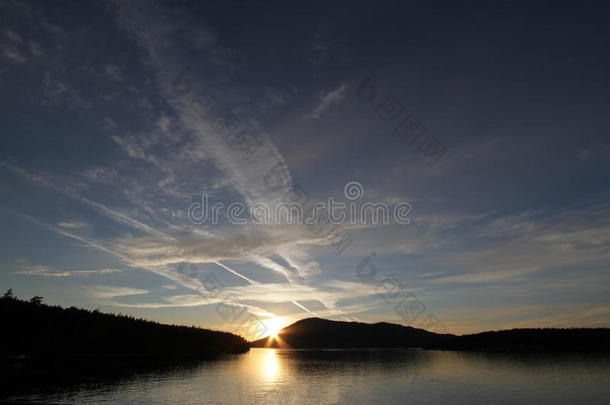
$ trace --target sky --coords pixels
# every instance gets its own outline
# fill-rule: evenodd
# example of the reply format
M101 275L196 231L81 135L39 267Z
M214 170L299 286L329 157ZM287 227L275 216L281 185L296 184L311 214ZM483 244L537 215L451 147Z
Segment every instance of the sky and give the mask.
M307 316L368 322L385 321L456 334L520 327L610 327L610 157L609 8L604 2L390 1L327 2L139 1L41 1L3 0L0 4L0 287L24 298L41 295L46 303L127 314L168 323L193 325L229 331L254 339ZM277 209L282 204L303 207L303 217L290 218ZM331 202L342 207L328 220ZM239 218L227 214L232 203Z

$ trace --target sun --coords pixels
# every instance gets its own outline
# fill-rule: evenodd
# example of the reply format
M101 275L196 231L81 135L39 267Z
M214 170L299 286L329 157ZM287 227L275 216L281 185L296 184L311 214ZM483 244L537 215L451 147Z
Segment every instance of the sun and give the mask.
M269 337L273 338L277 338L283 326L279 318L275 317L276 318L271 318L264 321Z

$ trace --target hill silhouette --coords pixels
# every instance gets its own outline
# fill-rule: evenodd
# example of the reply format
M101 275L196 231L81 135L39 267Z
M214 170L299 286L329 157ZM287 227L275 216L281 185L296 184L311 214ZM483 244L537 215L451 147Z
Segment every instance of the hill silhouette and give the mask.
M196 327L169 325L128 316L111 314L70 307L51 306L43 304L41 297L35 297L29 301L20 300L14 297L10 291L0 298L0 318L2 325L0 336L0 362L5 363L24 362L33 368L44 367L52 367L58 363L63 363L71 359L86 359L89 363L102 359L144 359L161 360L210 358L222 353L236 353L248 351L248 342L241 337L230 333L209 330Z
M318 318L307 318L294 323L280 331L280 339L263 338L251 343L252 347L280 347L303 348L412 348L435 344L439 345L446 340L451 339L453 335L439 334L416 328L383 322L372 324L357 322L334 321Z
M412 327L382 322L373 324L357 322L334 321L318 318L307 318L294 323L281 330L277 339L268 337L251 342L251 347L294 348L418 348L431 349L460 350L525 351L610 352L610 328L534 329L515 329L500 331L493 331L460 336L449 334L439 334Z
M454 337L444 342L427 345L428 349L466 350L515 351L575 352L610 352L610 329L606 328L540 328L538 329L515 329L496 331L491 331Z

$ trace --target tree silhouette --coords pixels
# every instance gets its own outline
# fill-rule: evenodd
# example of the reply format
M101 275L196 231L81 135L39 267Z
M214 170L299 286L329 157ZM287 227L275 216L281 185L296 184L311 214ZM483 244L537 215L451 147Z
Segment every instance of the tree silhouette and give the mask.
M39 296L35 296L31 298L29 302L34 304L37 305L41 305L43 301L43 297Z
M69 307L52 306L42 303L42 297L36 296L27 301L15 298L14 293L10 290L0 298L0 317L2 324L2 333L0 333L0 363L5 359L24 356L42 367L69 359L160 359L197 359L214 357L221 353L238 353L247 351L249 347L247 340L234 334L187 326L169 325L123 315L118 315Z

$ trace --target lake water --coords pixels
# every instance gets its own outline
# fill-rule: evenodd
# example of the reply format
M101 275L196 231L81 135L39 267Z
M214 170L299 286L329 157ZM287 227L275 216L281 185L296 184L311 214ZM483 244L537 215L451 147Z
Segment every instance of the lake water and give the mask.
M89 383L53 394L22 396L18 399L36 400L70 404L247 404L486 404L492 402L496 404L610 404L610 357L606 355L531 355L437 351L403 350L334 350L316 351L281 349L252 349L249 353L187 366L175 367L161 371L142 373L115 382Z

